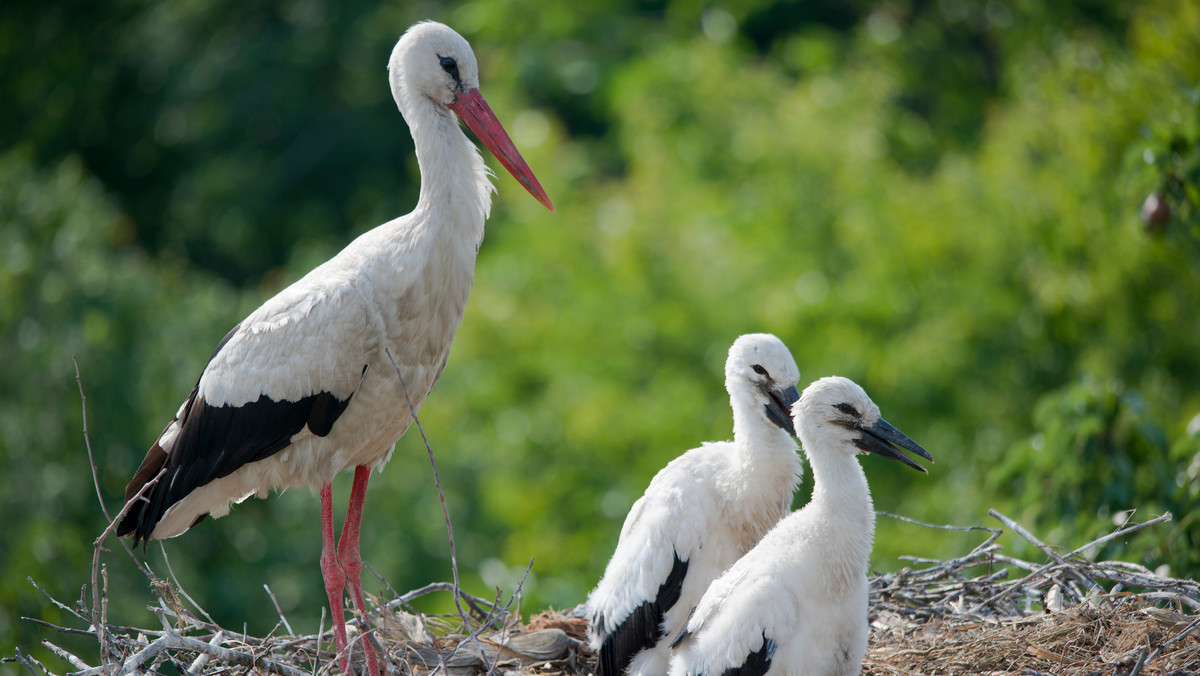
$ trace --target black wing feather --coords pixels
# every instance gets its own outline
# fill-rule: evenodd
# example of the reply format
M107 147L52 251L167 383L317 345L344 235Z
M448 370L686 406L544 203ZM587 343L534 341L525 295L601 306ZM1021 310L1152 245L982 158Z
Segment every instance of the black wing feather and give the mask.
M340 400L330 392L320 392L315 397L307 421L307 426L316 436L325 437L331 432L334 424L348 406L352 397L353 393L344 400ZM362 372L362 377L366 374L368 366L364 365Z
M742 665L726 669L721 676L763 676L769 669L777 646L775 642L767 637L764 632L763 637L763 646L757 651L748 655Z
M287 447L293 437L307 425L314 434L324 437L331 432L334 424L348 406L354 393L341 400L330 392L319 392L294 401L276 401L264 394L254 401L238 406L212 406L198 395L198 382L183 408L179 433L168 455L156 442L150 450L137 474L127 487L126 501L130 499L165 466L166 471L161 480L143 495L143 500L132 506L118 527L118 535L133 534L135 542L149 539L151 532L168 509L201 486L229 475L246 464L265 459ZM235 326L218 345L210 358L210 362L239 328Z
M689 563L681 560L676 551L672 569L666 581L660 586L655 599L646 601L632 612L624 621L605 637L599 651L596 676L622 676L637 653L655 645L663 636L662 624L666 612L671 609L680 598Z

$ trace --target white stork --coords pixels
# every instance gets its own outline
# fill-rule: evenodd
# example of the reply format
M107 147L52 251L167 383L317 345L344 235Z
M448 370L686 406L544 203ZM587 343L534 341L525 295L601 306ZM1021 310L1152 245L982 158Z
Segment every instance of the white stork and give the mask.
M842 377L826 377L808 386L793 409L795 426L813 472L814 490L809 504L785 518L752 549L709 587L681 633L674 641L669 676L744 676L820 674L826 676L857 676L867 645L868 584L866 575L873 539L875 514L865 476L855 456L864 452L876 453L924 472L922 467L896 449L893 444L932 461L928 452L880 417L879 409L858 385Z
M654 477L644 495L630 508L616 549L600 582L590 595L586 604L592 648L598 653L597 676L619 676L626 673L659 676L666 672L670 652L669 641L683 626L689 612L712 581L756 543L763 534L788 513L802 469L789 411L798 396L799 371L788 349L772 334L750 334L739 337L730 349L725 369L725 382L733 412L734 441L706 443L674 459Z
M393 96L413 136L422 182L416 210L364 233L334 257L270 299L231 330L217 346L191 394L151 448L127 488L127 502L163 471L163 475L129 508L117 531L138 541L177 536L207 516L224 517L232 503L287 487L307 486L320 491L323 534L321 568L330 603L341 670L348 673L348 651L342 599L348 581L357 613L365 616L358 538L365 493L371 470L384 464L412 420L408 400L386 351L396 359L413 407L418 409L445 367L454 334L463 316L494 188L480 153L458 127L460 118L518 181L540 202L553 211L552 203L478 91L478 64L469 43L448 27L431 21L414 25L398 41L387 64ZM342 537L334 548L331 481L339 471L356 468ZM371 674L379 674L378 659L369 641L364 643Z

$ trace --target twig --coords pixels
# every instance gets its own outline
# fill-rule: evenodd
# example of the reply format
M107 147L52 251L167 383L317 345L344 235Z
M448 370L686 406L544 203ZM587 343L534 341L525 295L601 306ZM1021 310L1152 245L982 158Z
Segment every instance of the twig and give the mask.
M513 602L520 596L523 586L532 567L534 560L531 558L525 570L521 579L503 609L503 618L501 622L500 632L501 637L497 644L498 649L496 655L496 660L490 665L488 665L487 675L492 676L495 672L501 657L499 648L507 641L507 629L509 620L512 616L509 611ZM488 663L485 655L484 659L485 665Z
M1002 533L1001 529L996 529L978 525L962 526L926 523L904 516L880 510L876 510L876 514L912 524L934 529L965 531L986 531L998 535Z
M482 620L478 629L472 632L470 636L460 641L455 650L457 650L467 643L472 641L476 643L479 650L479 656L485 668L485 674L491 676L499 662L500 656L498 650L494 663L489 657L486 651L479 642L479 635L498 618L503 611L500 630L503 635L509 616L506 608L502 611L498 610L502 595L501 589L497 588L495 600L492 605L495 611L486 615ZM510 598L509 604L515 599L517 591ZM502 635L497 645L501 645L504 639Z
M378 581L382 583L387 591L394 597L400 595L393 587L390 582L371 566L368 562L364 561L363 564Z
M1139 530L1168 521L1173 519L1171 512L1167 512L1151 520L1122 528L1107 535L1103 536L1072 551L1067 556L1069 557L1076 556L1081 554L1090 548L1105 544L1115 539L1121 538Z
M22 616L21 619L56 631L60 633L96 637L96 632L91 630L84 630L59 626L44 620L36 618Z
M1097 583L1085 574L1071 566L1050 547L1042 542L1018 523L994 509L989 509L989 514L1031 543L1056 562L1065 567L1073 574L1090 587L1100 587Z
M47 674L45 667L31 657L23 654L18 647L15 651L15 656L14 660L27 668L35 676L42 676L35 667L36 666L41 668L43 674Z
M433 472L435 483L443 511L449 542L449 548L454 588L454 603L467 629L471 631L471 624L468 614L463 610L459 597L458 591L461 587L451 520L437 469L433 452L431 446L420 422L413 402L400 370L389 348L384 348L393 366L402 388L414 423L417 427L426 448ZM439 650L439 657L443 671L448 674L447 660L457 651L457 646L448 657L443 657Z
M61 659L68 662L77 669L83 670L87 670L92 668L75 655L56 645L48 640L42 639L42 645L48 649Z
M115 517L109 520L108 527L93 541L92 583L93 597L92 620L97 628L100 644L100 651L103 659L107 664L108 656L108 648L106 632L106 611L107 601L106 592L102 603L101 591L99 587L100 557L103 542L114 530L119 522L137 501L141 500L146 491L155 484L165 475L168 468L164 466L155 477L142 486L136 494L129 500L125 504Z
M179 634L166 619L166 614L159 609L155 609L164 629L164 634L144 649L127 660L121 667L118 676L134 671L149 658L168 649L180 649L208 654L223 661L254 668L263 668L270 672L287 676L305 676L305 672L290 666L265 657L258 657L252 654L225 648Z
M211 657L211 653L204 652L199 654L188 667L187 673L192 674L198 674L203 667L207 664ZM218 647L223 640L225 635L224 630L218 630L207 644Z
M268 585L264 584L264 589L270 598L284 627L287 631L289 635L295 635L278 602L274 594L270 589Z
M106 565L101 565L101 570L102 588L100 592L101 603L99 612L100 622L96 627L99 640L102 658L102 662L107 663L107 656L108 622L107 618L108 586L107 569Z
M90 441L90 436L88 431L87 418L86 397L84 393L79 367L76 357L72 356L81 403L82 423L82 432L88 457L91 474L99 505L106 521L112 522L106 505L104 501L98 477L98 471ZM142 571L146 573L130 547L122 541L127 552Z
M27 577L27 581L36 589L41 593L53 604L57 607L71 614L80 620L85 622L90 621L84 615L60 602L52 596L34 581L33 577Z
M992 509L989 513L1050 556L1054 561L1037 566L1000 554L993 555L997 561L1032 571L1026 577L995 593L974 606L967 614L976 614L988 605L997 601L1012 593L1016 589L1028 586L1033 581L1061 569L1080 577L1094 588L1099 588L1092 576L1084 575L1078 567L1069 563L1014 521ZM1170 520L1172 514L1166 513L1149 521L1124 527L1090 542L1068 553L1067 557L1074 558L1091 548L1125 536L1138 530ZM1106 569L1106 563L1090 565L1093 576L1103 571L1103 579L1152 588L1161 582L1148 578L1157 577L1147 573L1120 573ZM1187 589L1186 581L1175 581L1172 589L1200 592L1200 584L1193 590ZM1112 567L1130 565L1117 562L1106 562Z
M325 607L322 606L318 629L315 651L315 656L313 668L313 676L315 675L320 664L320 638L324 633Z
M114 521L110 516L102 494L98 477L98 471L90 441L87 423L86 397L84 393L79 367L76 357L72 355L72 361L74 365L78 389L81 398L82 428L83 437L88 456L90 469L99 505L104 517L110 524ZM145 575L150 576L149 572L138 559L129 545L122 539L121 544L135 564ZM116 518L121 519L125 511L125 509Z
M400 596L387 603L385 607L393 610L401 606L407 606L415 599L435 592L444 591L455 593L456 589L453 583L441 582L429 584ZM491 602L485 599L474 596L458 588L457 594L465 600L477 614L484 616L493 611L486 611L480 606L485 605L492 606Z
M111 521L107 508L104 502L98 476L97 468L89 438L87 418L86 399L84 392L77 358L73 354L72 361L74 366L77 384L81 400L82 418L82 430L97 498L106 520Z
M176 576L171 565L167 551L164 544L160 539L159 543L164 562L171 580L174 582L174 587L196 610L200 612L209 623L214 627L218 626L209 613L194 600L186 591ZM151 582L156 582L152 577Z

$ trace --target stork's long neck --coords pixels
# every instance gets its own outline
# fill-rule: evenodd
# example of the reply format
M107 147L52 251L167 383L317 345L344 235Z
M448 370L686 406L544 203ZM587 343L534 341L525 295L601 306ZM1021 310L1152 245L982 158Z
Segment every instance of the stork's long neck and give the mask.
M796 447L789 434L774 424L766 421L762 412L762 405L743 394L731 397L731 404L733 415L733 432L735 444L741 456L740 460L747 464L761 464L761 456L765 454L794 454Z
M743 396L731 396L734 424L733 459L734 474L730 478L730 489L738 498L733 502L741 506L741 518L749 518L754 534L751 545L790 510L793 495L799 482L802 469L795 442L787 432L765 420L761 412L762 405Z
M860 464L855 457L836 451L808 453L809 462L812 470L814 483L812 503L826 505L844 514L859 517L865 514L873 514L873 505L865 475Z
M804 442L814 481L812 499L805 509L819 512L823 523L829 528L828 541L828 557L831 563L830 570L834 572L831 585L844 584L865 574L873 544L875 518L872 500L866 478L861 466L855 457L837 450L821 449L814 453L808 442Z
M472 242L477 248L483 236L484 222L490 212L491 196L494 188L488 179L489 173L477 147L469 140L461 129L457 118L448 108L428 100L421 100L407 116L413 138L421 177L420 197L415 211L430 216L443 227L456 229L454 235Z

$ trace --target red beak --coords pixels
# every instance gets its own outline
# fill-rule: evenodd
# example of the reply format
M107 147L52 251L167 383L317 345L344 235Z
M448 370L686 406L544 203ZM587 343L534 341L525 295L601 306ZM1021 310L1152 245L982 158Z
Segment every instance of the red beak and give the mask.
M461 95L449 106L514 178L518 180L534 198L553 212L554 208L549 198L484 99L477 88Z

